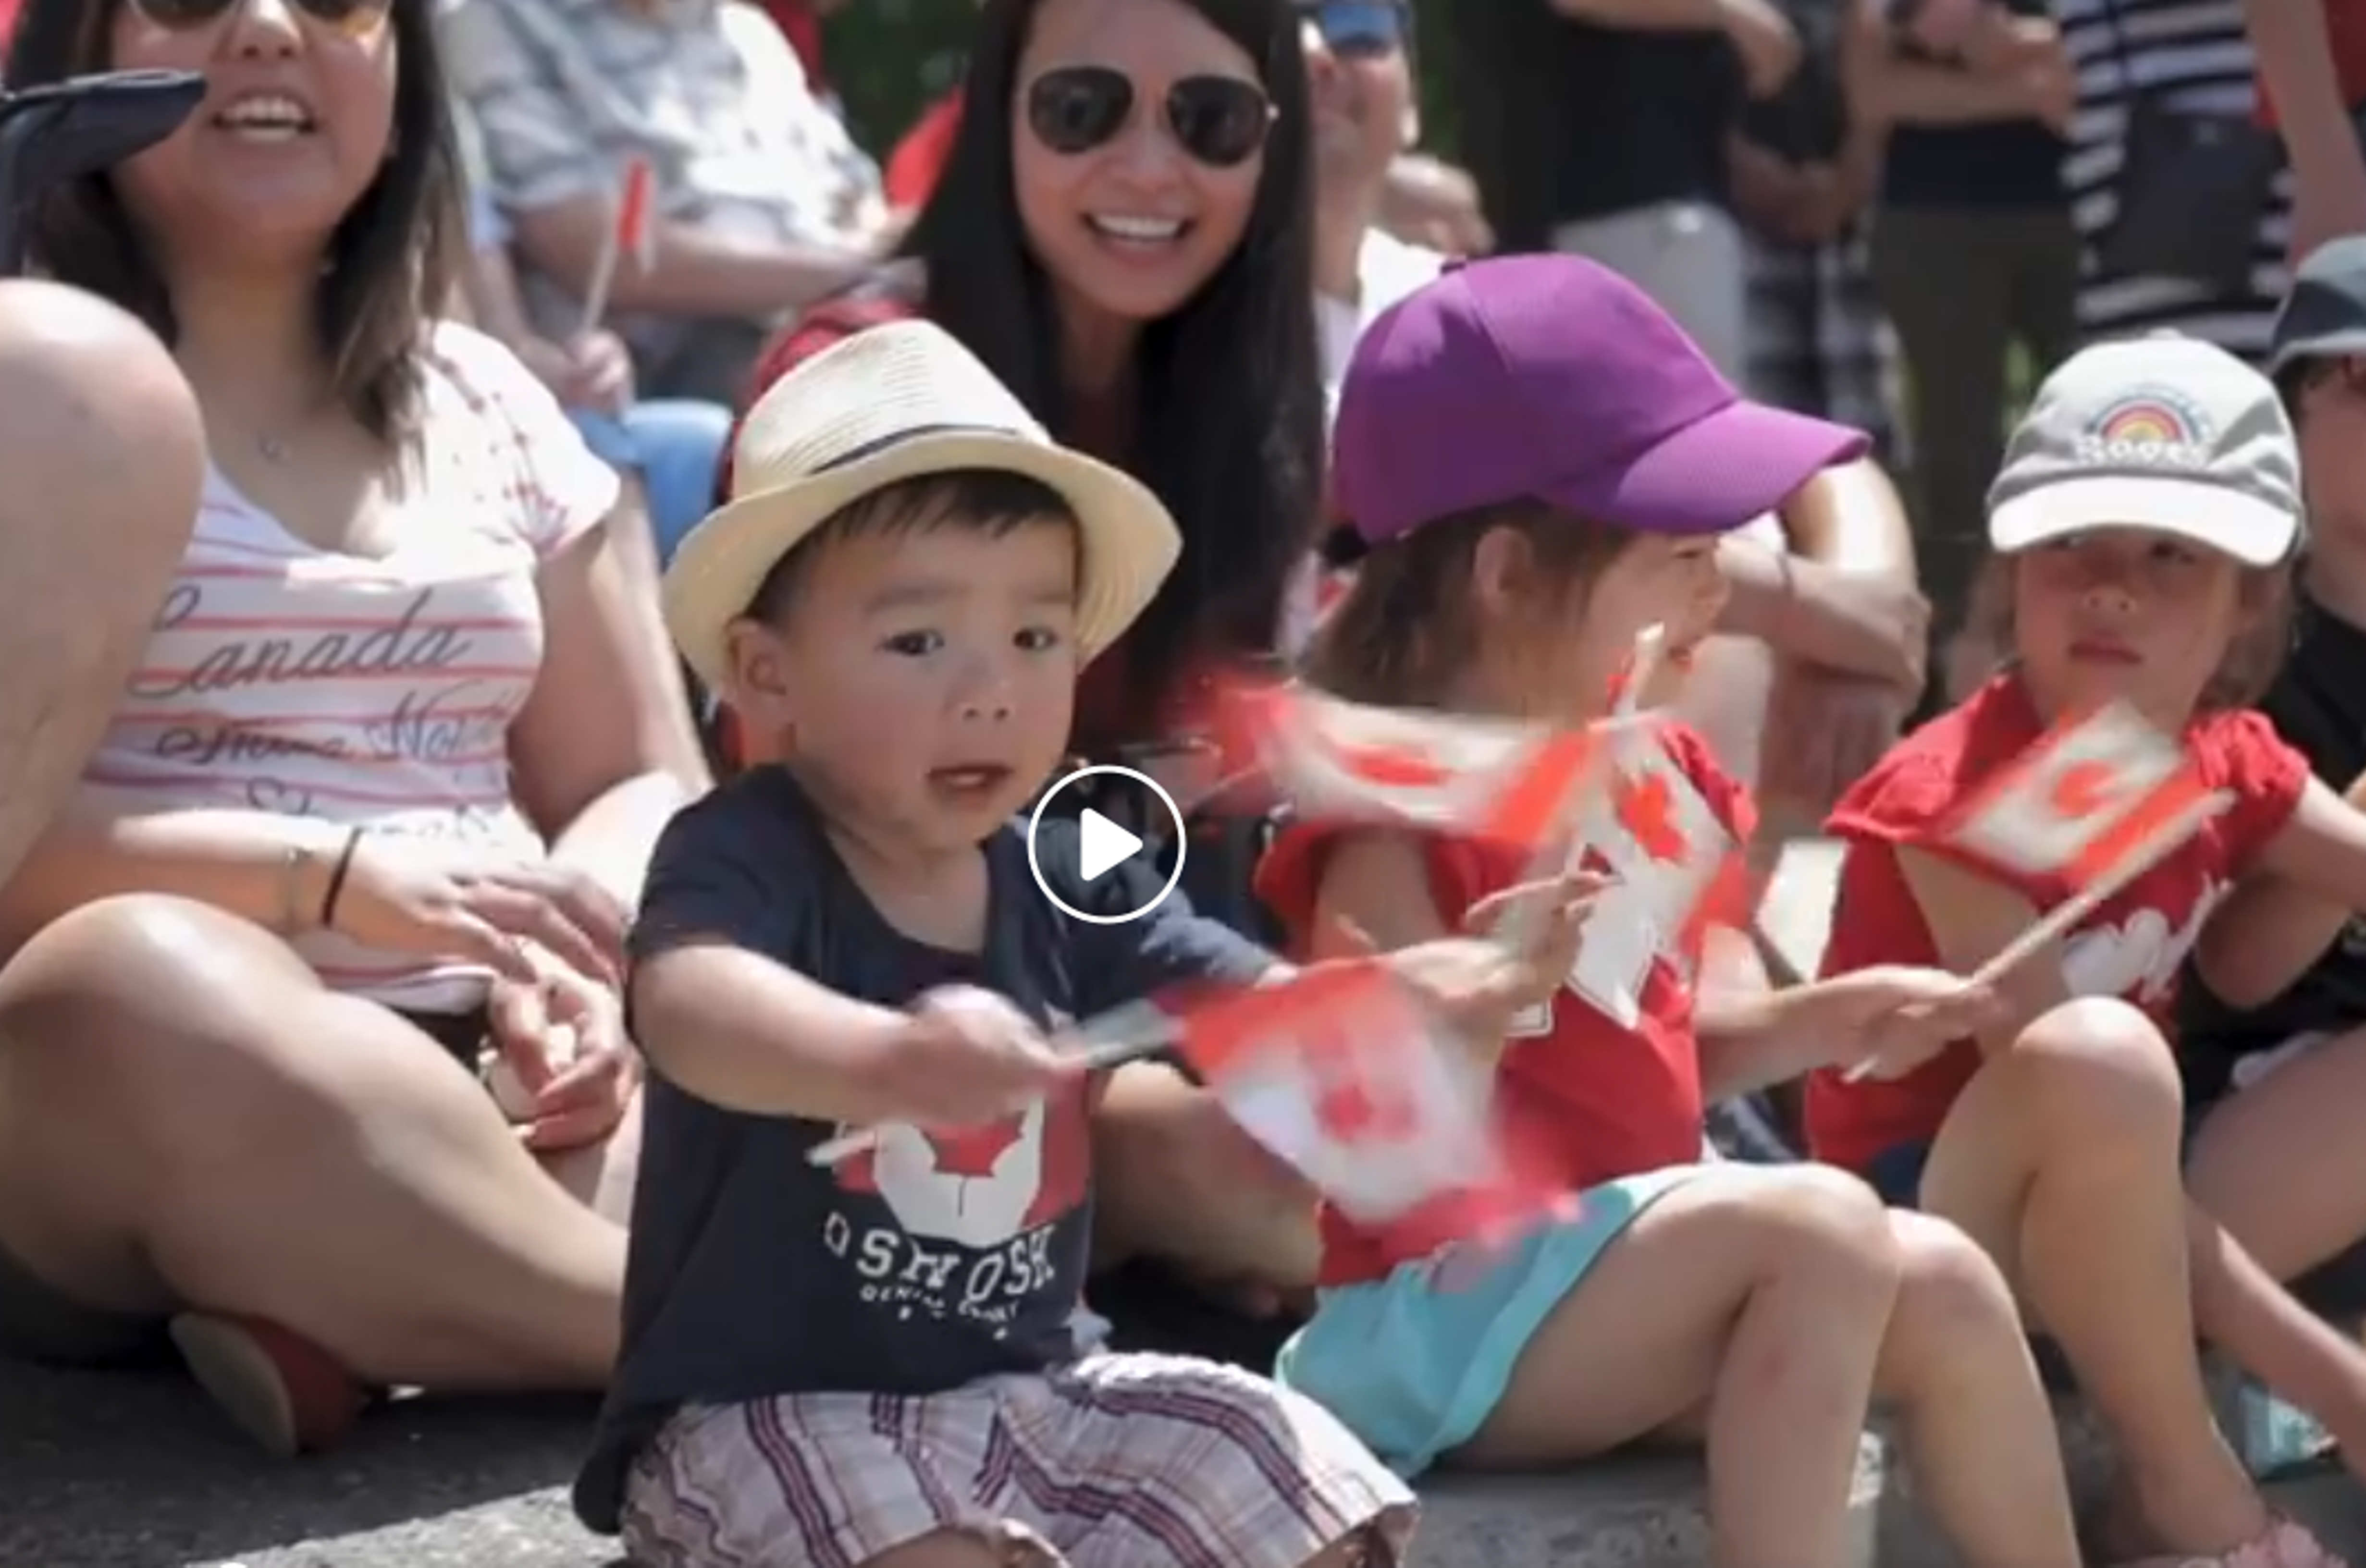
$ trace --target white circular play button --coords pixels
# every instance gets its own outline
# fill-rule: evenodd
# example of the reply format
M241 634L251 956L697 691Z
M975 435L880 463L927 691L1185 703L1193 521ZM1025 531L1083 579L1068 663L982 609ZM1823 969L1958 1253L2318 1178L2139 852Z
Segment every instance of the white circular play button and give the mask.
M1151 777L1130 767L1106 765L1083 767L1059 779L1040 797L1028 823L1027 848L1031 870L1046 899L1068 915L1096 924L1122 924L1152 913L1171 895L1181 879L1187 841L1183 818L1172 796ZM1133 900L1130 908L1080 907L1059 890L1098 891L1103 879L1129 864L1144 865L1144 874L1121 879ZM1173 846L1173 861L1162 879L1146 870L1154 844L1138 830L1145 827Z

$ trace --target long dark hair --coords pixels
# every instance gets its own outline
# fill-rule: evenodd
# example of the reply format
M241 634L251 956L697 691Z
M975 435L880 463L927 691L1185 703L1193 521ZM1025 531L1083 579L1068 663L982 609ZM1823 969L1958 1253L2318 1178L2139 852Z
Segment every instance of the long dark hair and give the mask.
M1251 216L1240 245L1188 304L1142 334L1138 379L1141 398L1127 466L1168 505L1187 538L1180 565L1126 640L1127 682L1146 699L1159 696L1196 653L1263 653L1272 646L1290 580L1313 537L1321 501L1325 432L1313 308L1312 171L1306 73L1296 12L1286 0L1182 0L1251 57L1277 112ZM968 68L963 118L934 195L917 220L905 250L926 263L927 314L971 349L1056 433L1070 431L1056 321L1044 273L1030 252L1017 207L1011 145L1020 62L1039 0L987 0Z
M420 353L424 322L441 313L448 289L457 203L456 158L429 0L394 0L390 17L399 60L390 153L378 174L338 224L316 298L320 342L332 363L338 396L358 422L384 441L411 434L421 392ZM146 246L107 175L96 175L50 193L31 216L31 255L37 270L113 301L137 315L169 343L176 334L170 300ZM107 37L119 0L26 0L7 51L6 85L17 89L108 69Z

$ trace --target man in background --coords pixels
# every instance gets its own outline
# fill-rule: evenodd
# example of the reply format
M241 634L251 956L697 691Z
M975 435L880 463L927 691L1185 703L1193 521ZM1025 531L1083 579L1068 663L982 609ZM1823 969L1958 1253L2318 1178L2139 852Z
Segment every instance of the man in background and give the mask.
M565 342L580 333L602 253L613 237L625 167L637 159L653 171L648 265L616 265L603 315L632 349L639 385L649 396L732 403L760 344L782 318L845 286L868 269L893 234L876 166L854 146L842 122L811 90L796 55L765 15L733 0L460 0L441 17L452 88L480 127L490 179L512 227L526 313L541 336Z

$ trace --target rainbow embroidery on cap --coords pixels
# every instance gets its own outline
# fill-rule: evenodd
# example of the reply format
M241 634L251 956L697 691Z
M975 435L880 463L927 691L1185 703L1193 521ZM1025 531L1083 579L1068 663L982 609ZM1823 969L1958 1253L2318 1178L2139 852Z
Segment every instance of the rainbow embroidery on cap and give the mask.
M2095 423L2094 433L2106 442L2189 442L2197 439L2197 432L2189 426L2181 411L2157 398L2146 398L2114 405Z
M2209 424L2189 399L2162 387L2148 387L2113 400L2090 420L2078 443L2080 457L2088 461L2156 463L2190 466L2202 461L2209 435Z

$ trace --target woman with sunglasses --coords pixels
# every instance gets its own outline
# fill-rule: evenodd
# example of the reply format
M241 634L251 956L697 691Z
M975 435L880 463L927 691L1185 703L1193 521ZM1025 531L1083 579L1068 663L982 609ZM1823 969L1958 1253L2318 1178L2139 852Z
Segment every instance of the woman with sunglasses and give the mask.
M649 588L618 564L618 486L525 369L485 337L439 319L456 193L429 0L26 0L7 65L15 87L125 67L202 71L208 95L181 131L113 171L47 197L31 216L35 266L133 310L166 341L202 411L209 454L194 536L81 790L0 896L0 1353L99 1363L142 1352L165 1331L234 1419L281 1453L324 1440L355 1412L362 1386L596 1388L614 1360L635 1139L634 1068L611 985L620 924L655 835L698 771Z
M1286 610L1313 587L1308 565L1318 516L1325 424L1315 332L1307 68L1294 0L986 0L971 55L963 113L948 162L895 267L854 293L817 308L770 347L746 393L750 402L792 367L851 332L897 317L927 315L975 351L1063 440L1121 466L1155 488L1184 531L1182 563L1132 633L1086 672L1072 748L1088 760L1167 767L1202 671L1268 655L1283 640ZM1094 1298L1131 1343L1267 1362L1286 1327L1231 1309L1312 1278L1312 1200L1257 1157L1211 1103L1168 1070L1144 1065L1118 1074L1099 1119L1103 1260L1150 1253L1182 1259L1192 1279L1223 1281L1221 1308L1150 1264L1096 1281ZM1249 920L1245 870L1222 878L1224 843L1248 840L1246 823L1213 842L1193 836L1185 887L1203 911ZM726 756L761 761L782 737L727 733ZM1167 778L1190 795L1188 762Z

